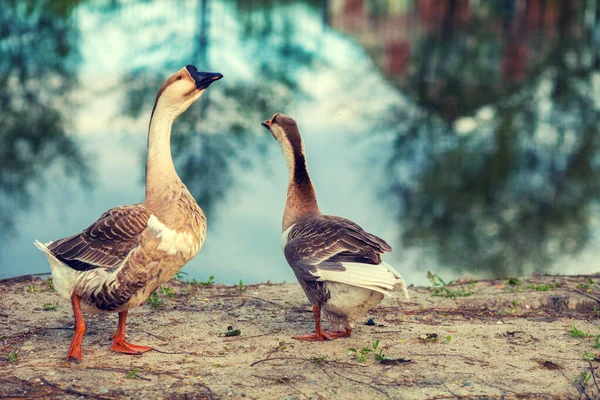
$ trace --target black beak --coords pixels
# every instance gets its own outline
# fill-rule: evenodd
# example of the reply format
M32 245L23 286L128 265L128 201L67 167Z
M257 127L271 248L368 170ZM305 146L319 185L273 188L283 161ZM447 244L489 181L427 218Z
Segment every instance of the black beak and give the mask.
M268 123L269 121L268 120L263 122L262 121L261 125L268 130L271 131L271 128L269 124Z
M221 73L203 72L199 72L195 66L191 65L186 65L186 68L195 82L197 89L206 89L211 84L217 80L218 80L224 77Z

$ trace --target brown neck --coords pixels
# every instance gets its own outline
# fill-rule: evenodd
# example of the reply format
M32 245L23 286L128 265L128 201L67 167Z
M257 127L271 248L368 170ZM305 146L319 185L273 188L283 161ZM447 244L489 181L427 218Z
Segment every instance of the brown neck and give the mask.
M308 172L304 155L299 147L294 145L290 151L284 151L288 164L289 172L290 171L286 205L283 217L282 230L283 232L300 219L321 214L316 199L316 193Z

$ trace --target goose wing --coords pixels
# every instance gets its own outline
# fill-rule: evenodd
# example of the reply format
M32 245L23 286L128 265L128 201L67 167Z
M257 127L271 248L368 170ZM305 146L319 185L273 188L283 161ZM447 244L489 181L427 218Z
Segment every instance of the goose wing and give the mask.
M381 254L392 251L391 246L381 238L367 232L354 222L340 217L324 216L303 220L295 224L289 232L284 251L287 259L314 266L325 263L332 264L338 264L342 262L356 262L376 265L381 263Z
M76 235L56 241L47 246L49 251L59 260L75 270L84 271L100 268L112 269L118 266L126 259L130 252L138 246L140 234L147 228L151 213L141 205L132 205L113 208L106 212L95 222L86 229Z
M385 295L390 295L389 291L402 291L407 296L405 281L395 269L381 260L381 254L392 251L391 247L382 239L365 231L358 225L344 218L328 216L320 216L298 222L290 229L284 249L285 256L298 278L307 281L336 282L380 292Z

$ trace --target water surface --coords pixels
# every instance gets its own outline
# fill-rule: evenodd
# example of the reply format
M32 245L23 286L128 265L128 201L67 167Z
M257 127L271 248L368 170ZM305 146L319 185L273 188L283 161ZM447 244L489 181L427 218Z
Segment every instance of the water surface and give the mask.
M280 149L259 123L279 111L295 117L304 136L308 161L322 211L349 218L391 243L395 251L386 257L411 283L424 284L427 269L450 279L466 274L479 277L537 273L596 273L600 251L599 241L600 91L600 7L596 1L568 2L537 1L443 2L331 1L262 1L204 0L177 2L117 1L65 1L37 6L8 1L0 16L0 202L0 277L48 271L46 259L32 244L33 240L53 240L79 232L112 206L142 202L147 125L157 90L164 79L187 63L225 75L175 123L172 147L178 173L208 215L209 234L201 253L183 269L190 277L228 283L294 280L278 246L288 173Z

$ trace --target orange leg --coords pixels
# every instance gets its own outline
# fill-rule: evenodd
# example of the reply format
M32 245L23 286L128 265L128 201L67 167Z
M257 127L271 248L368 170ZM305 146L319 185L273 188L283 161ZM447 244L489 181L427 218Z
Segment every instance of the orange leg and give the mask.
M351 335L351 331L353 331L349 328L344 329L346 330L341 331L329 330L325 330L323 334L327 339L332 340L343 337L350 337Z
M293 338L298 340L311 341L321 341L326 340L321 327L320 316L321 310L320 306L313 305L313 316L314 314L316 328L314 333L309 333L302 335L294 336Z
M148 351L152 350L152 347L148 346L135 345L125 341L125 330L127 311L119 312L119 319L118 328L116 333L113 337L113 342L110 348L111 350L119 353L128 354L141 354Z
M86 328L85 322L80 307L80 297L73 292L71 297L72 305L75 321L75 329L70 346L67 356L67 363L72 359L81 364L82 358L82 342L83 338Z

